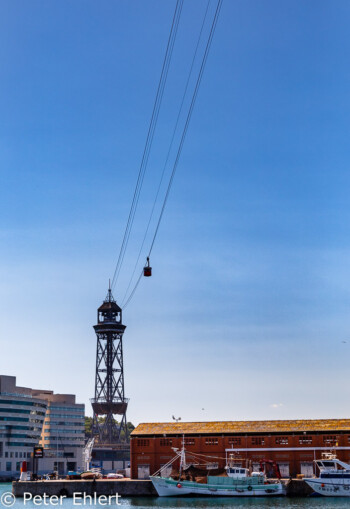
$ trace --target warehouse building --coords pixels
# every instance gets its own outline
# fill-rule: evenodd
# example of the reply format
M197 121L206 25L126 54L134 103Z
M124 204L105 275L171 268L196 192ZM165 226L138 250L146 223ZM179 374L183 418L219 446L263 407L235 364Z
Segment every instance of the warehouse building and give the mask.
M323 451L335 450L339 459L350 463L350 419L323 419L321 420L295 420L249 421L199 422L150 423L139 424L131 433L131 476L135 479L145 479L165 465L175 455L173 448L181 448L184 440L185 449L189 452L205 455L212 468L225 467L227 458L233 455L237 463L244 467L249 459L255 469L259 467L261 459L274 460L279 466L282 477L294 477L298 474L314 475L314 460L320 457ZM171 473L163 470L163 476Z

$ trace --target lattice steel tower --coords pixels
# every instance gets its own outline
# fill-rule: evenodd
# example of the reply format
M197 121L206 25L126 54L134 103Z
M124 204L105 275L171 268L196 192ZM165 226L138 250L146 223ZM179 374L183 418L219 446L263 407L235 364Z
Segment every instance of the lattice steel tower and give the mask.
M127 440L127 426L126 413L128 402L124 395L123 349L122 340L126 326L122 325L122 311L114 299L110 287L106 299L97 311L97 323L94 327L97 337L96 369L95 386L95 397L91 400L94 414L93 421L93 434L98 436L98 444L117 444ZM104 417L104 422L99 423L98 417ZM117 422L113 415L121 416ZM124 437L120 436L124 430Z

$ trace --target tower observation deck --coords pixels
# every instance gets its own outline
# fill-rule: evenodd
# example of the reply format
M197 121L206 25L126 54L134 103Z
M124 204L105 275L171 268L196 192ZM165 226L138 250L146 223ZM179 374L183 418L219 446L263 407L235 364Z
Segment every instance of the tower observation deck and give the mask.
M120 444L127 440L127 426L126 413L129 400L124 395L123 345L122 340L126 326L122 324L122 311L114 299L110 287L106 298L97 311L97 323L94 327L97 337L96 367L95 378L95 397L91 400L93 411L93 433L97 438L98 443L102 445L112 445ZM121 417L115 419L115 414Z

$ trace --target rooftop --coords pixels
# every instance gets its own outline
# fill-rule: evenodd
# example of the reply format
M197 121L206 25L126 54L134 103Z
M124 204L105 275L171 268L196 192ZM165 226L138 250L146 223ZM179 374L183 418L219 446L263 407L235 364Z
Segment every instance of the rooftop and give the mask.
M313 432L321 431L325 432L329 432L345 430L350 430L350 419L314 419L310 420L284 420L262 421L224 421L202 422L179 422L157 423L141 423L130 433L135 436L144 435L185 434L193 434L244 433L269 433L302 432L306 431Z

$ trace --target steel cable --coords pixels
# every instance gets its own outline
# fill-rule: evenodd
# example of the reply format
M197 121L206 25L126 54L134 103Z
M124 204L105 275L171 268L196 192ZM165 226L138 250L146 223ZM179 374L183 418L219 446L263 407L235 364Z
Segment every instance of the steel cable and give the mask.
M123 304L127 295L136 271L138 264L142 251L149 229L156 205L163 180L166 168L168 164L169 159L175 136L178 126L184 103L193 69L199 46L210 3L211 0L208 0L207 5L203 19L195 50L192 60L185 87L181 102L172 136L166 158L161 175L160 181L157 190L154 200L150 215L148 221L146 229L138 254L130 280L126 290L123 297L121 306L123 307Z
M157 92L154 104L141 163L139 170L137 181L129 214L116 266L113 275L111 287L113 289L117 281L124 258L134 220L137 207L147 165L148 159L152 144L161 104L170 64L180 18L183 4L183 0L177 0L171 28L168 40L165 56L163 62L161 74L158 85Z
M195 88L193 93L191 102L177 153L169 182L158 221L148 255L150 258L159 229L160 224L162 219L173 181L175 175L185 139L195 103L207 59L214 34L223 0L218 0L213 21L211 27L208 39L199 72ZM141 280L142 271L135 285L124 306L126 308L133 296Z

